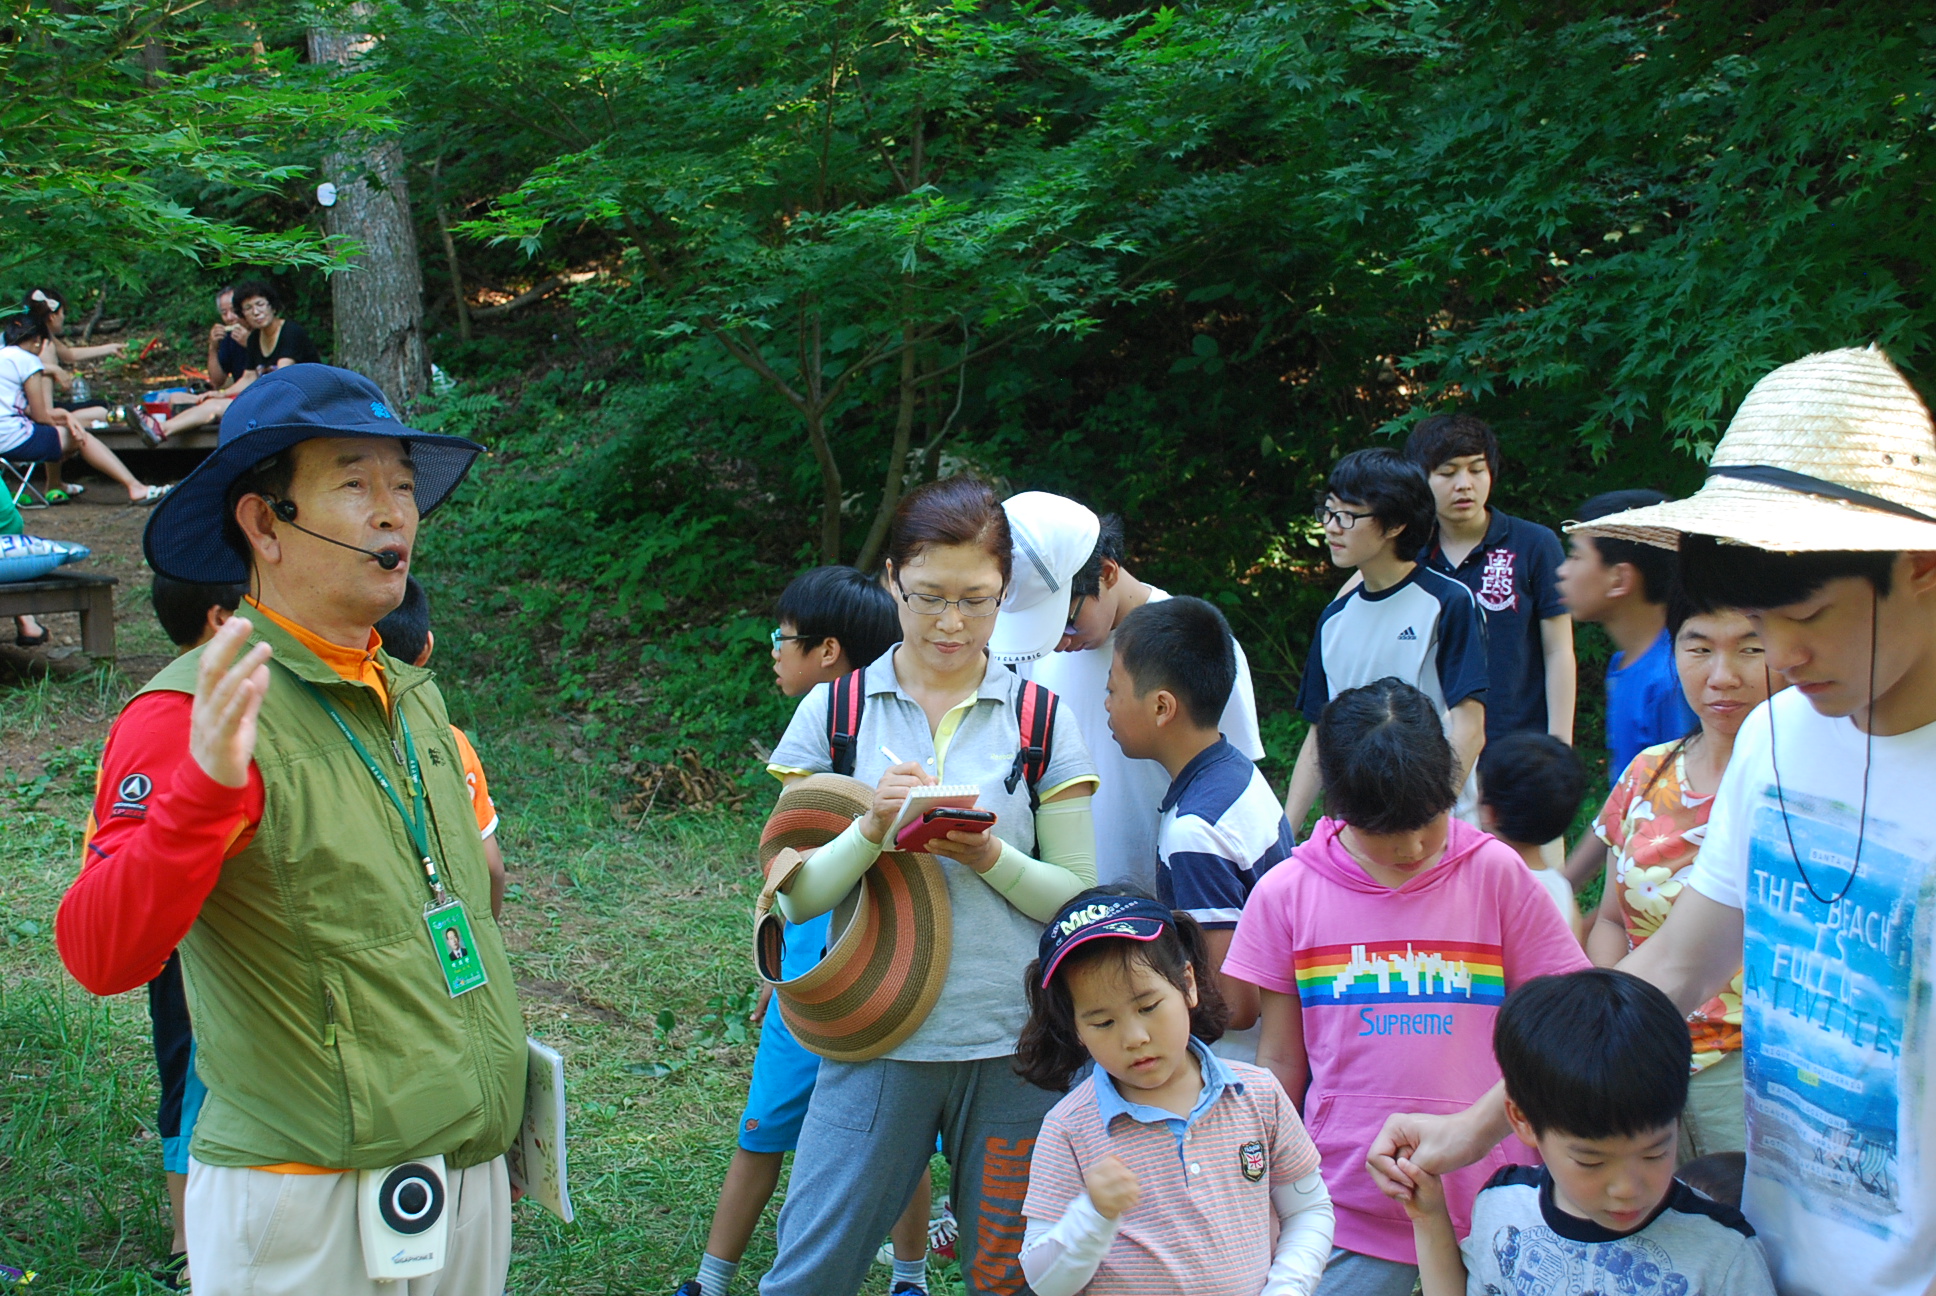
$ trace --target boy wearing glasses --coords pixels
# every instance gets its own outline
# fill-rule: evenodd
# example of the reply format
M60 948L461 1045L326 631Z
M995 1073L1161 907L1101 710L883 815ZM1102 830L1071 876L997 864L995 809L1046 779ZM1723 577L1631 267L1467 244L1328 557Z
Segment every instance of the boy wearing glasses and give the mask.
M1472 592L1460 582L1417 562L1433 535L1436 504L1424 470L1392 449L1378 448L1352 452L1334 465L1318 513L1333 564L1355 570L1361 579L1328 605L1319 617L1299 690L1298 707L1310 724L1294 768L1285 810L1293 832L1300 834L1321 788L1317 751L1319 717L1330 700L1345 691L1393 676L1423 692L1437 708L1454 751L1461 792L1453 813L1476 825L1476 790L1472 773L1485 739L1485 697L1489 681L1484 622Z
M681 1285L674 1296L728 1296L759 1219L776 1190L785 1155L796 1146L821 1059L796 1042L779 1013L767 1013L770 991L763 986L754 1018L763 1023L746 1105L737 1132L737 1144L719 1195L698 1274ZM877 579L842 564L812 568L789 583L776 603L778 626L770 635L774 676L783 695L794 699L873 662L902 639L894 598ZM924 1272L929 1240L929 1189L925 1176L893 1231L892 1249L897 1272ZM819 960L826 944L830 914L787 927L783 966L787 977L801 975Z

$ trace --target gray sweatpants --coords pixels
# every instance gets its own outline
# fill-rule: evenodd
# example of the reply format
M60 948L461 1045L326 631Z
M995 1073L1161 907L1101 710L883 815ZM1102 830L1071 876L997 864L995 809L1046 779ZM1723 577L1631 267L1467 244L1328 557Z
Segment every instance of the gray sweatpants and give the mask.
M1043 1118L1060 1096L1037 1088L1014 1075L1012 1056L965 1062L823 1061L802 1130L778 1224L778 1257L760 1285L761 1296L852 1296L864 1280L873 1255L904 1208L918 1177L926 1172L938 1132L952 1171L952 1200L960 1225L957 1254L966 1291L991 1296L1010 1296L1027 1291L1019 1259L1025 1229L1021 1208L1027 1191L1029 1158Z

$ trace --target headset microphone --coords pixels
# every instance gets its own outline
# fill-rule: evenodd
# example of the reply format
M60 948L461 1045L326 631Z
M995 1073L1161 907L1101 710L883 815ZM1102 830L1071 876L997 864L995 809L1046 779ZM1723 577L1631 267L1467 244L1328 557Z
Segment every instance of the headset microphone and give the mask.
M272 512L282 521L298 531L331 544L351 550L374 560L384 571L394 571L402 561L401 555L392 551L378 551L366 550L321 534L300 525L295 520L298 512L296 502L289 500L276 500L271 502Z

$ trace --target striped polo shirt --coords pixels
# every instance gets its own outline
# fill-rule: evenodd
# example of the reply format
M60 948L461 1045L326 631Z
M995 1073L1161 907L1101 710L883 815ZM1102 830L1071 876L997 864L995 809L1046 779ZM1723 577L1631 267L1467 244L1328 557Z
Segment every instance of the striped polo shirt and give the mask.
M1266 872L1290 854L1295 842L1280 802L1257 767L1227 740L1222 738L1188 762L1173 781L1161 805L1158 835L1158 897L1166 906L1187 912L1208 930L1234 930L1253 887Z
M1202 1069L1204 1089L1189 1117L1125 1100L1100 1068L1066 1095L1044 1119L1032 1156L1024 1216L1053 1224L1084 1191L1084 1168L1113 1153L1129 1167L1141 1187L1141 1202L1122 1217L1114 1242L1086 1290L1093 1296L1256 1296L1266 1282L1279 1225L1269 1197L1272 1188L1298 1180L1318 1169L1318 1154L1293 1105L1273 1075L1265 1069L1219 1058L1193 1037L1189 1044Z

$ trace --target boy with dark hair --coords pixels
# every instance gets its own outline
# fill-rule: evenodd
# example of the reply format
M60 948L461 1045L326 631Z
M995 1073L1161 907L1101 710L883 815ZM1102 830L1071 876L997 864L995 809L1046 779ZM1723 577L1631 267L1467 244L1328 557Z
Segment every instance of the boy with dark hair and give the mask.
M1584 766L1570 745L1549 734L1518 732L1488 741L1479 763L1480 826L1513 848L1552 898L1577 938L1584 924L1572 889L1558 872L1546 865L1541 844L1559 839L1570 826L1586 793L1588 777Z
M1684 1013L1716 996L1746 964L1741 1004L1748 1141L1744 1212L1760 1232L1784 1296L1923 1296L1936 1281L1936 1166L1925 1159L1936 1142L1936 1054L1926 1045L1936 1024L1928 908L1936 862L1929 789L1936 784L1936 430L1918 394L1877 348L1847 349L1808 356L1765 375L1744 399L1710 461L1708 480L1693 497L1591 522L1591 532L1679 550L1683 587L1697 607L1731 606L1749 611L1770 669L1792 685L1765 700L1739 730L1691 875L1660 927L1620 967L1661 987ZM1390 1118L1369 1160L1391 1193L1404 1189L1391 1158L1406 1148L1430 1171L1464 1163L1504 1125L1496 1095L1452 1116L1401 1113Z
M449 727L459 754L477 825L483 840L490 880L489 895L493 919L501 918L506 882L506 870L497 836L499 819L481 761L467 734L454 724ZM434 650L434 635L430 628L430 607L427 592L415 575L407 576L402 603L374 625L384 648L392 657L418 667L427 666Z
M1636 754L1648 747L1682 737L1699 724L1686 701L1675 665L1672 637L1667 628L1667 605L1676 580L1672 553L1658 547L1612 536L1575 532L1569 536L1569 555L1558 571L1561 597L1575 620L1601 623L1617 649L1605 672L1606 714L1610 780L1616 783ZM1588 500L1576 511L1578 525L1621 512L1665 503L1669 498L1659 491L1636 489L1604 493ZM1605 846L1589 834L1576 847L1565 864L1565 879L1575 888L1605 867Z
M1111 736L1105 702L1117 630L1136 609L1172 598L1170 593L1136 577L1127 566L1123 520L1113 515L1100 517L1074 501L1040 492L1024 492L1004 502L1018 554L1010 598L1019 604L1034 595L1049 601L1048 579L1057 582L1054 622L1041 632L1024 633L1005 604L989 651L1056 695L1080 728L1101 779L1092 806L1097 827L1098 879L1105 884L1125 883L1155 894L1159 811L1172 777L1157 761L1131 758ZM1235 679L1217 722L1217 730L1247 761L1262 761L1264 754L1249 666L1241 643L1232 639ZM1039 565L1022 557L1031 552L1044 561Z
M173 1290L188 1289L184 1204L188 1173L189 1143L207 1091L195 1072L192 1028L178 953L170 954L161 974L147 985L153 1039L160 1089L157 1123L173 1221L171 1255L158 1280ZM154 574L150 597L160 624L179 654L206 644L237 609L246 590L241 584L198 584ZM96 829L90 815L87 833L91 837Z
M737 1127L737 1143L718 1196L698 1274L680 1285L673 1296L728 1296L759 1219L776 1191L786 1154L796 1148L821 1061L796 1040L781 1013L769 1011L770 990L763 985L753 1018L762 1025L744 1111ZM813 568L790 581L776 603L778 626L771 635L775 679L783 695L794 699L870 664L901 640L900 622L893 598L878 581L849 566L831 565ZM893 1264L893 1292L925 1293L932 1188L924 1174L895 1226L886 1259ZM787 926L782 972L788 979L806 974L819 961L827 944L830 915ZM952 1247L952 1215L934 1240Z
M1363 583L1351 585L1320 614L1299 690L1298 707L1310 724L1290 782L1285 809L1294 834L1300 830L1320 791L1319 724L1325 706L1343 691L1395 676L1424 693L1438 711L1457 758L1458 816L1470 822L1476 817L1476 794L1471 775L1485 740L1486 698L1489 682L1484 621L1471 592L1461 583L1416 561L1430 541L1435 518L1433 495L1422 468L1389 449L1377 448L1349 453L1334 466L1318 511L1334 565L1355 569Z
M801 696L816 683L838 677L856 666L871 662L901 640L901 629L893 598L878 580L846 565L828 565L809 570L789 583L781 595L776 610L779 625L771 636L774 673L783 693L790 697ZM844 660L849 665L835 669Z
M1478 1195L1463 1248L1456 1235L1439 1178L1401 1160L1416 1185L1407 1206L1419 1256L1422 1296L1476 1296L1505 1291L1576 1292L1624 1285L1640 1291L1632 1276L1646 1266L1647 1289L1687 1296L1772 1296L1775 1288L1755 1232L1737 1210L1699 1194L1673 1176L1678 1123L1687 1098L1690 1046L1679 1012L1663 993L1636 977L1604 968L1531 979L1509 996L1494 1025L1494 1048L1506 1091L1506 1112L1517 1138L1540 1151L1544 1165L1504 1167Z
M1204 928L1213 968L1220 969L1242 910L1256 882L1289 853L1294 841L1276 799L1260 771L1218 731L1236 676L1234 645L1225 617L1206 601L1186 596L1146 604L1129 614L1117 630L1106 702L1109 727L1126 756L1157 761L1172 778L1161 808L1157 842L1159 898L1166 907L1186 911ZM1218 985L1231 1012L1228 1028L1242 1031L1255 1023L1257 987L1217 971ZM1254 1053L1254 1042L1245 1040L1236 1047Z
M1521 731L1550 734L1569 744L1572 740L1577 680L1571 621L1558 593L1557 574L1563 555L1559 538L1552 530L1488 507L1499 472L1499 445L1490 425L1464 413L1431 416L1415 426L1406 443L1405 455L1426 471L1436 506L1436 533L1420 560L1424 565L1460 580L1474 593L1486 621L1489 682L1485 705L1488 742Z

